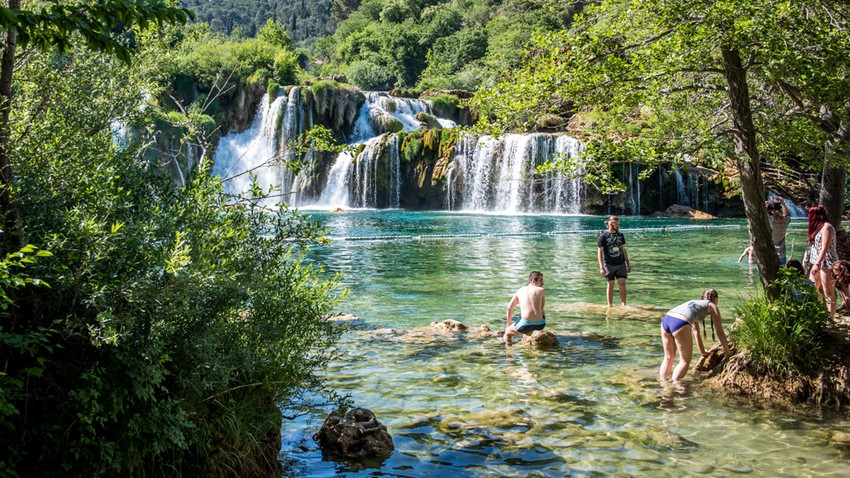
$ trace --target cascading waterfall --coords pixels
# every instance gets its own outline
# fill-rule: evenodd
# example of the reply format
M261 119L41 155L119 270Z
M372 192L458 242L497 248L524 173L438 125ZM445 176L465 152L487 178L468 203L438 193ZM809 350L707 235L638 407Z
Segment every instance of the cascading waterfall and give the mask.
M514 212L553 212L579 214L581 190L580 180L566 178L562 172L537 173L536 168L549 160L560 156L573 157L581 151L579 142L569 137L538 134L526 135L507 135L500 138L463 136L459 141L454 158L447 174L448 181L447 208L454 210Z
M640 165L636 163L630 163L625 166L625 170L627 182L627 198L632 215L639 215L641 207L641 196L640 171Z
M225 178L226 193L242 196L252 186L248 171L253 173L259 186L266 190L273 186L280 187L285 202L298 207L347 208L401 208L402 173L399 135L382 133L381 126L390 121L384 115L400 120L405 131L415 131L421 126L416 114L432 112L430 102L412 99L395 98L383 93L369 93L352 128L351 143L359 153L345 152L338 154L324 175L314 167L322 165L310 156L298 159L288 145L313 125L312 110L306 107L302 90L296 86L270 103L268 96L263 98L251 128L243 133L226 135L221 141L216 152L213 172ZM496 138L461 134L457 140L454 155L445 171L447 183L445 202L447 209L471 211L580 213L582 190L580 179L568 177L560 171L536 172L537 167L559 156L574 157L582 150L579 141L563 135L537 134L524 135L514 134ZM304 164L299 174L292 174L277 158ZM438 119L443 127L457 126L450 120ZM324 184L315 184L316 178L324 178Z
M222 177L226 193L238 197L244 197L251 188L251 175L255 176L257 185L265 191L281 185L280 165L277 160L277 119L283 104L287 97L282 95L270 103L269 96L265 95L260 104L251 128L241 133L227 135L222 138L216 150L212 172Z

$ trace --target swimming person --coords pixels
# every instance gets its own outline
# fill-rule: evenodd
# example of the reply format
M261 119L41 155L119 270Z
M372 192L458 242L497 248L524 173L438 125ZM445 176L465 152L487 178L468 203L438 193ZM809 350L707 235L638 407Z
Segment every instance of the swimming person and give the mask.
M503 337L506 344L510 345L512 336L518 335L544 329L546 323L544 310L545 302L545 291L543 287L543 274L538 271L532 271L528 277L528 285L519 288L512 298L506 308L507 326ZM513 309L519 304L521 317L517 318L512 317Z
M693 338L692 333L696 335L699 350L702 357L708 355L699 332L699 321L704 322L706 315L709 315L712 323L712 336L716 332L727 358L731 355L726 336L722 326L720 313L717 306L718 298L717 290L707 288L702 294L701 299L688 301L668 311L662 319L661 328L661 335L664 352L664 357L660 369L660 379L665 382L672 372L672 381L679 381L683 379L688 370L693 350ZM674 371L673 364L678 349L679 361Z
M619 220L617 216L610 216L606 222L607 230L600 234L597 243L598 248L597 255L600 272L607 280L607 304L610 308L613 304L613 295L614 281L618 281L619 294L622 306L626 306L626 278L631 270L630 261L626 249L624 236L619 230Z

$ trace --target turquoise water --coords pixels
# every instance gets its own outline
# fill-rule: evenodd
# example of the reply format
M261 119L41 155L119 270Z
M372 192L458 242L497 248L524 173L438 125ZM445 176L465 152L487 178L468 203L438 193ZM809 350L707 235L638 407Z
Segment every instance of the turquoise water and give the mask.
M786 410L757 406L740 399L723 397L688 378L682 386L664 386L656 379L661 357L659 322L663 312L711 287L718 290L726 330L733 320L735 306L759 288L755 267L736 262L749 237L743 220L719 220L706 223L652 218L620 218L633 268L628 280L628 308L605 308L605 280L597 273L596 232L604 228L604 218L581 216L509 216L397 211L355 211L338 214L320 212L312 215L329 229L332 243L313 251L311 258L342 274L347 293L338 311L363 317L365 325L348 330L339 346L346 356L325 371L331 387L350 395L355 405L371 409L392 434L396 448L391 457L374 467L361 469L322 460L312 436L329 411L318 406L283 426L284 454L295 475L306 476L620 476L730 476L850 476L850 456L828 444L834 431L850 431L846 417L808 407ZM508 348L493 334L504 325L504 307L531 270L540 270L545 277L547 329L559 335L560 349L534 352L518 344ZM791 256L801 257L805 223L793 222L787 239ZM457 319L474 330L461 334L434 332L430 322Z

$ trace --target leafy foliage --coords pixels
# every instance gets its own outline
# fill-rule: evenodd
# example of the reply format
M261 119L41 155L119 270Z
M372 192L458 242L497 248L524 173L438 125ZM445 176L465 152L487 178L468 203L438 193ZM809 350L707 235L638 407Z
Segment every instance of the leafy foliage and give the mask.
M144 29L151 23L163 24L168 23L183 23L194 17L191 11L175 7L164 1L101 0L97 2L67 3L59 2L48 2L36 10L16 10L0 6L0 30L6 31L16 27L18 31L17 43L21 47L33 46L45 50L55 48L62 54L72 49L73 34L79 34L90 49L113 54L125 61L131 60L127 39L120 34L137 26Z
M771 301L762 296L748 302L737 308L736 315L739 320L732 331L732 337L737 347L748 353L755 364L775 373L784 374L795 372L811 372L819 365L822 359L820 352L825 342L825 328L829 321L829 315L813 286L809 283L794 269L781 269L779 277L772 285L779 291L776 299Z
M280 429L279 407L298 406L305 393L323 390L316 371L334 356L332 345L340 330L324 318L333 310L336 280L302 259L305 248L323 237L316 224L284 207L271 211L257 206L259 199L234 207L225 200L219 180L209 175L204 157L181 188L145 159L144 149L155 142L143 135L117 146L112 126L116 120L143 124L158 117L144 101L161 90L163 50L152 49L137 56L132 68L117 64L107 57L77 49L62 57L30 51L20 71L12 114L16 201L23 235L43 252L34 263L22 260L38 253L32 246L5 261L0 285L12 301L0 323L0 356L4 364L0 409L5 433L0 440L0 469L50 476L258 474ZM12 271L25 263L26 275Z
M326 74L341 71L362 88L399 88L442 89L451 88L472 89L494 82L499 71L505 67L520 64L525 43L535 31L554 31L562 27L570 16L560 17L533 3L520 0L496 3L476 0L365 0L355 11L345 7L345 18L331 37L316 43L315 49L323 63L317 74Z
M269 19L277 22L285 28L289 36L297 43L302 44L331 33L336 25L331 13L332 0L220 0L216 1L200 0L180 0L183 6L194 11L198 22L208 23L216 33L229 36L237 29L246 37L256 37Z

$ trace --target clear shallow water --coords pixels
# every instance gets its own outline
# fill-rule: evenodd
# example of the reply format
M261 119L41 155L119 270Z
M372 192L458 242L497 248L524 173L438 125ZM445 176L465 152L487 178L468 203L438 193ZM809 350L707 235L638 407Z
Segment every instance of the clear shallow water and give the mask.
M628 280L630 308L605 309L605 282L596 269L596 231L604 228L604 218L583 216L509 216L395 211L355 211L342 214L314 213L336 240L311 254L332 272L343 272L347 293L339 312L356 314L367 323L347 332L340 345L347 355L325 371L332 387L351 396L355 404L373 410L393 435L396 451L378 466L360 470L323 460L311 437L329 411L319 408L284 426L284 453L292 462L294 473L301 476L603 476L731 476L850 476L850 456L828 445L833 431L850 431L847 418L804 406L794 410L763 409L741 400L722 397L688 379L684 387L662 386L656 379L661 353L658 325L663 312L711 287L718 289L725 326L731 324L735 306L759 285L755 268L736 261L748 238L744 220L724 220L705 223L648 218L621 217L633 270ZM429 330L430 322L456 318L474 329L485 324L495 331L504 325L504 306L532 269L543 271L547 293L547 329L560 335L561 349L535 352L516 345L510 348L485 333L443 334ZM787 239L792 256L801 257L805 223L793 222ZM708 229L681 229L696 224L708 224Z

